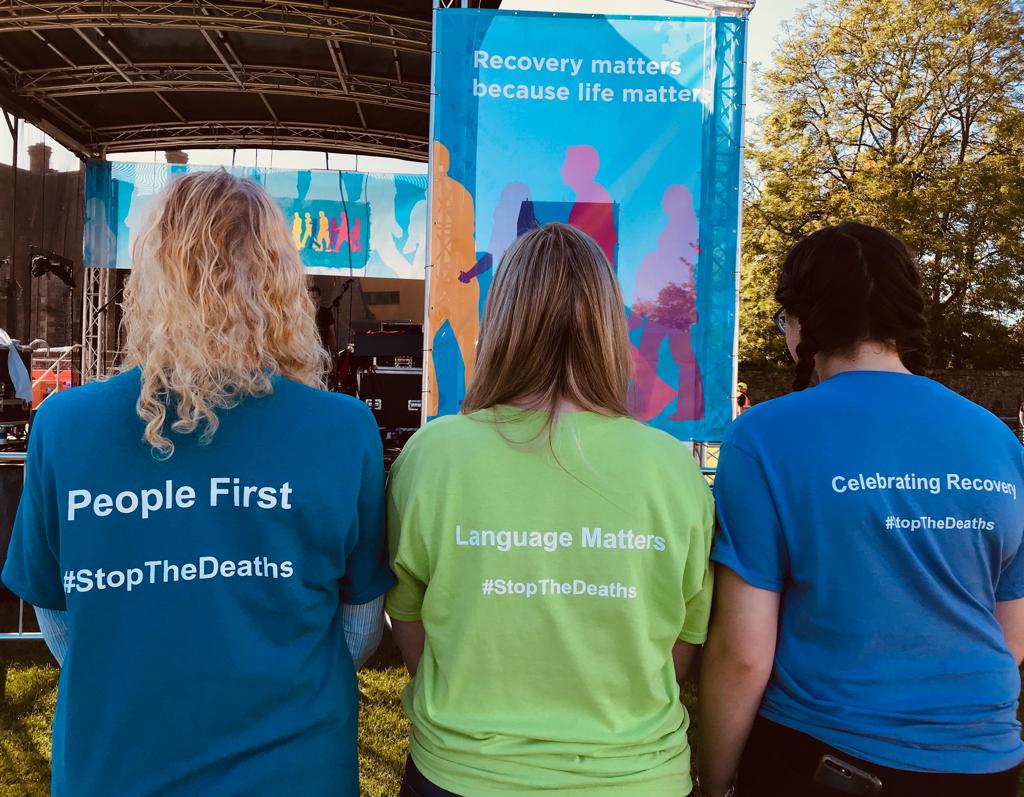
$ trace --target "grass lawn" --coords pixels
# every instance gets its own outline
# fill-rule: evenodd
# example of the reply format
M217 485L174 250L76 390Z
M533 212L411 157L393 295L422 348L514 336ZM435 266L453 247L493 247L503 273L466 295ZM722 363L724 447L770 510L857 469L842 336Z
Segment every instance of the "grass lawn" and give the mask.
M50 723L55 704L58 670L44 645L39 641L0 643L0 680L4 680L4 690L0 700L0 797L49 797ZM393 645L386 639L380 650L359 674L360 696L359 751L363 797L394 797L398 792L407 749L408 724L398 700L407 676ZM684 702L692 707L696 701L692 688L684 690ZM1019 793L1024 797L1023 783Z
M0 642L0 682L5 683L0 702L0 797L49 797L50 727L56 699L56 689L59 671L44 644L36 641ZM406 682L406 673L392 644L389 639L359 674L360 702L359 742L362 795L366 797L394 797L398 792L407 751L408 722L400 705L400 693Z

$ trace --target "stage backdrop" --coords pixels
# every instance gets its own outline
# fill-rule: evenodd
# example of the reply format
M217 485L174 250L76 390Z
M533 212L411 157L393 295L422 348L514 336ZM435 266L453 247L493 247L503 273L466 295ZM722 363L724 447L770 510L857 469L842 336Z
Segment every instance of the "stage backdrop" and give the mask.
M423 279L426 255L426 176L251 168L233 168L228 171L263 184L279 204L307 269L314 273L396 278ZM151 200L176 174L214 169L219 167L92 161L87 162L84 244L84 264L90 267L131 268L131 244Z
M735 17L654 19L467 10L435 11L435 100L432 135L431 266L428 270L429 308L427 417L458 412L472 368L472 353L487 292L503 251L517 235L538 224L554 221L570 222L594 237L617 270L626 305L635 375L629 394L633 415L684 440L719 440L732 416L745 20Z

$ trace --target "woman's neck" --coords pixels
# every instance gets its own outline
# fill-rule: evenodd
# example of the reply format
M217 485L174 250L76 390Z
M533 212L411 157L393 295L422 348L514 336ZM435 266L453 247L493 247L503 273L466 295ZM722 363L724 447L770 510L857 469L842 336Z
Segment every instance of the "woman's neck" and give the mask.
M547 411L549 408L546 401L542 398L536 397L525 397L509 402L509 405L519 409L537 411ZM580 407L576 404L568 399L563 398L558 401L555 410L559 413L579 411Z
M865 341L860 343L851 351L827 355L820 354L815 357L816 370L819 378L823 381L840 373L851 371L875 371L910 374L902 362L897 351L892 347L876 341Z

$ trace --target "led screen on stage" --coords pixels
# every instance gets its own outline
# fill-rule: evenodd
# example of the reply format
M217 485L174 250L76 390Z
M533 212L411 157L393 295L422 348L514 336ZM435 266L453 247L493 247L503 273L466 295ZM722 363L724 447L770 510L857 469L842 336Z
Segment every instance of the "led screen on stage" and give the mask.
M427 181L425 176L330 171L253 168L234 168L227 170L264 185L278 203L303 262L312 273L415 279L423 279L426 255ZM85 265L91 267L130 268L131 245L153 197L177 174L219 168L198 166L88 161L86 174Z

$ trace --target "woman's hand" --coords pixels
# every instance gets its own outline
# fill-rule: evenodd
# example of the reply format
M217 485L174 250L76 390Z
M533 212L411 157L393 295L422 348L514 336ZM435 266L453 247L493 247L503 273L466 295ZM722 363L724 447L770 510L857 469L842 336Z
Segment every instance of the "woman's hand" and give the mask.
M704 793L710 797L724 797L731 789L743 750L760 705L773 665L777 637L780 594L751 586L728 567L716 567L715 597L709 639L704 649L699 692L700 722L700 772Z

